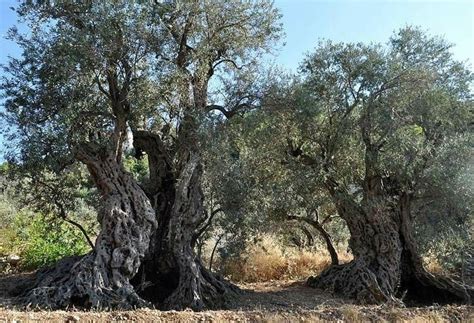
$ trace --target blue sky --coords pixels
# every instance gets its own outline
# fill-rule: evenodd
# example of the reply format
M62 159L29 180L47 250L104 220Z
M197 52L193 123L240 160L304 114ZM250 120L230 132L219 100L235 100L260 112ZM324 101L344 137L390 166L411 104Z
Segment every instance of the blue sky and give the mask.
M298 65L306 53L312 50L320 38L327 38L335 41L356 42L386 42L394 31L407 25L418 25L432 34L444 36L449 42L454 43L453 53L458 60L469 60L471 64L474 60L474 1L464 0L450 0L440 1L414 0L410 1L370 0L363 1L353 0L276 0L275 5L282 11L284 28L286 34L285 45L274 59L279 64L288 69L296 71ZM0 0L0 64L4 64L9 56L16 56L21 54L15 44L4 39L7 29L15 24L16 18L13 12L8 8L17 4L17 0ZM0 137L0 162L2 159L2 141Z
M306 53L314 48L319 38L327 38L335 41L354 42L386 42L394 31L408 25L418 25L432 34L444 36L448 41L455 44L453 51L457 59L474 62L474 1L460 0L431 1L415 0L395 1L381 0L377 1L335 0L331 1L307 0L278 0L274 2L282 12L287 45L283 48L276 61L289 68L295 69Z

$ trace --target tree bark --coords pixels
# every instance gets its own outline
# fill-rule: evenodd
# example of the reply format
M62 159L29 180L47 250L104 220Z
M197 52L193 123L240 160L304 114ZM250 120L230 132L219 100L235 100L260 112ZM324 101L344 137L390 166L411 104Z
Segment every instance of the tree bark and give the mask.
M401 196L395 206L378 194L366 194L369 198L366 202L366 206L362 207L353 201L351 197L335 186L330 186L329 190L335 202L338 212L348 225L351 235L349 244L355 259L349 263L330 267L317 276L308 278L308 285L319 288L328 289L332 291L354 299L359 303L369 303L374 304L386 302L401 303L401 296L405 300L416 304L425 303L469 302L473 294L473 289L445 277L435 276L427 272L424 268L412 234L412 227L409 221L409 199L405 196Z
M339 214L346 222L351 234L349 244L355 259L347 264L332 266L326 270L318 277L312 277L308 280L308 284L315 287L328 289L354 299L361 303L381 303L393 299L393 292L397 287L400 269L396 259L400 259L402 249L401 244L397 237L397 225L385 206L379 201L372 199L369 206L365 209L356 204L352 199L336 186L328 185L331 194Z
M80 258L69 258L59 262L56 266L39 272L32 289L28 291L25 300L29 305L52 308L62 308L74 305L98 309L105 308L131 308L149 305L135 291L129 280L136 274L149 246L151 236L157 227L154 211L146 195L130 174L126 173L116 159L115 153L102 151L98 149L84 146L77 153L77 158L86 164L97 187L102 195L103 202L98 217L101 226L101 230L96 240L94 250Z
M193 236L205 213L203 203L204 198L201 187L202 167L199 156L195 153L191 152L188 160L184 166L176 188L176 198L173 207L169 233L171 249L178 266L179 282L177 287L164 303L165 308L180 309L190 308L194 310L200 310L208 308L217 308L225 306L227 296L234 291L233 285L215 276L204 267L196 256L192 247Z
M424 267L422 259L418 251L416 243L413 236L413 228L411 220L411 211L410 207L411 201L411 196L407 193L402 193L399 198L398 209L400 217L400 238L404 247L401 260L402 272L399 294L405 294L408 302L426 303L427 304L434 302L439 303L462 302L471 303L474 296L474 288L446 277L429 273Z
M140 149L148 153L150 172L150 182L147 186L148 195L154 206L159 226L152 238L149 252L138 276L134 280L135 286L145 283L148 287L141 291L140 295L154 303L157 307L165 309L181 309L190 308L194 310L201 310L207 308L217 308L225 306L228 297L237 291L236 287L206 269L195 254L193 246L198 227L202 223L205 216L201 186L202 167L199 155L195 152L183 152L179 160L184 164L180 167L172 167L171 160L174 153L166 148L159 136L143 131L134 133L136 149Z
M166 145L163 139L160 135L151 133L147 131L134 131L133 136L135 149L138 156L143 152L147 152L150 175L149 182L144 183L144 188L149 199L155 211L158 227L151 237L149 249L138 275L132 281L141 296L150 301L158 307L161 307L162 303L173 291L177 286L178 282L177 265L176 260L171 252L169 231L170 227L171 214L174 203L176 192L176 180L173 165L174 151Z

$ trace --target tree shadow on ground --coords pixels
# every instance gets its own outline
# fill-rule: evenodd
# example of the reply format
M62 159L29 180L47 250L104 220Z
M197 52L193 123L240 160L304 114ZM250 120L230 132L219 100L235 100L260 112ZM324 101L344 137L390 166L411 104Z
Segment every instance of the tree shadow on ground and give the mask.
M352 302L349 300L339 298L324 291L306 286L305 281L272 281L270 282L243 284L240 285L242 292L231 305L229 309L234 310L252 311L255 310L275 311L284 310L312 310L326 306L332 307L336 307Z

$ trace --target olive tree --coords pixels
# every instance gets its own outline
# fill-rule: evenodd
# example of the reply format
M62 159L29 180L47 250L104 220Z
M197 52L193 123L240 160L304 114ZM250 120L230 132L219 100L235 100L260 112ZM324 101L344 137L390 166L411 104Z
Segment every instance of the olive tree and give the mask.
M350 263L332 266L319 275L308 280L309 285L329 289L362 302L377 303L395 300L403 295L408 299L430 302L469 300L474 290L448 278L435 276L425 271L414 237L412 204L423 196L435 177L429 176L434 165L439 169L439 154L448 146L453 146L457 142L464 142L454 159L457 165L467 162L465 153L470 132L472 74L464 64L453 60L449 44L440 38L430 37L417 28L405 28L393 36L386 46L321 42L301 65L302 80L288 85L277 85L278 93L266 101L267 110L278 116L289 116L287 123L279 123L281 141L287 144L287 154L307 170L331 198L339 216L346 222L350 232L349 246L355 258ZM460 169L445 162L445 167L451 172Z
M100 231L92 251L79 259L66 259L50 270L41 273L25 299L29 303L57 308L73 304L98 308L145 306L153 304L165 308L189 308L197 309L220 306L234 289L230 284L217 277L203 267L194 253L193 236L205 219L204 198L201 186L203 168L201 136L206 131L204 122L209 115L218 112L230 117L254 104L259 97L249 85L250 75L261 54L269 50L280 35L279 14L268 1L247 2L235 1L161 1L45 2L27 1L18 6L17 13L30 24L31 35L25 36L12 29L11 36L23 49L22 59L12 59L6 69L7 75L1 84L6 99L4 119L11 127L12 138L17 138L9 156L12 161L36 171L67 172L70 165L79 162L85 164L102 198L98 212ZM123 168L124 152L133 148L137 158L148 158L149 176L142 184Z

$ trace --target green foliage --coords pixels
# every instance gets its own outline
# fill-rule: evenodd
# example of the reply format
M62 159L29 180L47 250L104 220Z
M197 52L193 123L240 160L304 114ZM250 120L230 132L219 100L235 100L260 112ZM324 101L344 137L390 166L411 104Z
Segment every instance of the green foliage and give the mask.
M146 157L144 158L137 159L130 155L124 158L123 165L125 169L133 175L135 179L136 179L140 182L144 182L145 180L149 175L149 169L148 160Z
M93 220L96 213L90 208L90 203L86 203L90 191L80 180L78 173L70 172L66 178L58 178L49 174L33 179L19 178L13 169L9 169L4 175L7 179L16 178L16 181L9 181L9 185L0 195L0 256L18 255L21 259L19 265L21 269L32 269L48 265L66 256L83 254L91 249L85 238L78 228L68 223L54 212L59 212L55 205L60 205L69 211L67 218L82 224L86 231L91 235L94 230ZM44 185L33 185L33 181L39 181ZM60 190L56 190L59 185L64 185Z
M9 164L7 162L3 162L5 163L0 164L0 176L3 175L4 175L8 172L9 168Z
M440 153L435 164L427 176L431 179L429 186L424 187L426 198L417 201L414 206L416 229L416 236L422 252L429 257L436 259L443 269L461 275L462 267L468 252L473 250L474 234L474 211L472 202L474 194L474 167L472 161L472 150L465 139L453 142ZM471 161L462 166L458 163L465 160ZM457 159L464 155L461 160Z
M6 194L0 194L0 228L4 228L5 227L10 223L12 222L14 215L16 212L16 208L12 202L12 201L7 198Z
M88 248L80 232L63 221L72 215L87 223L98 208L98 197L85 168L75 161L75 150L87 145L109 149L118 132L148 131L160 139L166 159L177 174L189 149L199 149L205 162L204 188L209 225L201 240L224 236L219 251L223 258L239 254L258 232L279 232L289 240L300 224L287 222L287 216L305 216L323 222L336 242L344 243L349 235L342 219L330 220L339 216L337 205L341 195L361 206L370 194L366 191L370 178L383 180L384 202L391 208L405 192L413 198L413 215L418 226L417 234L424 252L454 250L471 236L462 230L472 222L472 211L468 203L473 194L467 189L459 189L462 166L472 160L472 71L462 63L454 60L445 41L408 26L394 34L387 44L350 44L321 41L302 63L298 76L270 73L266 76L256 67L263 54L269 52L281 36L280 16L271 1L157 1L152 3L121 0L75 3L23 2L17 12L31 25L31 35L23 35L13 28L8 36L23 48L23 57L9 61L0 85L5 101L5 110L1 118L12 128L4 130L10 139L12 164L0 165L0 174L16 171L22 203L49 218L17 210L10 200L0 200L0 210L3 252L20 251L27 267L43 266L65 255L85 252ZM148 159L124 155L123 165L142 185L149 176ZM243 117L236 114L243 108L256 107ZM225 122L221 114L237 117ZM442 240L428 241L434 234ZM201 140L193 140L198 132Z
M407 27L394 34L387 46L322 42L302 63L299 76L270 76L261 109L247 114L242 118L232 119L226 126L225 137L215 143L210 159L218 162L208 164L208 171L221 196L220 205L228 205L235 200L247 219L238 224L247 231L279 232L290 240L298 233L298 224L284 221L288 215L313 217L320 220L340 216L336 209L337 198L328 187L335 184L346 198L363 207L367 197L366 186L367 174L381 177L387 206L396 208L399 195L406 193L412 196L412 215L417 239L424 254L435 254L448 269L458 268L462 249L472 240L472 181L465 180L472 171L465 171L465 165L472 162L472 100L470 86L474 76L465 64L455 61L449 51L450 45L438 37L432 37L416 28ZM335 242L343 244L349 236L343 220L336 218L324 224ZM222 251L232 250L231 244L222 243ZM247 238L246 243L252 244L252 240ZM235 239L232 244L239 245Z
M36 268L48 265L66 256L83 254L90 250L90 247L85 240L81 232L69 224L62 221L56 221L52 223L43 219L36 217L25 229L25 233L19 236L25 241L28 241L22 253L24 260L23 265L27 268Z
M15 254L19 255L21 260L20 266L24 269L33 269L49 265L62 258L67 256L84 254L91 249L81 232L66 222L49 218L23 210L17 213L12 222L1 229L0 250L0 254L8 255Z

